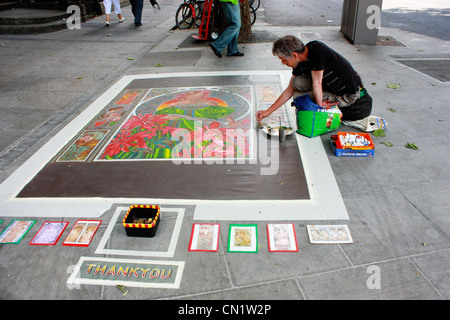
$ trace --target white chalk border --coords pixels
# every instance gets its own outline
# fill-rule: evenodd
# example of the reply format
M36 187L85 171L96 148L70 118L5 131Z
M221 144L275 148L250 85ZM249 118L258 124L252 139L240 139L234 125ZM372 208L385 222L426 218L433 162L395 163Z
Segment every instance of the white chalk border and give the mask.
M172 234L168 249L166 252L160 251L149 251L127 250L110 249L106 249L107 242L110 237L117 222L122 212L127 211L130 207L118 207L115 211L101 240L94 254L101 254L120 255L129 256L152 257L158 257L171 258L174 256L183 220L184 219L185 209L181 208L167 208L161 207L161 216L166 212L176 212L177 216L174 228Z
M156 288L179 289L183 272L184 271L185 261L168 261L146 260L120 259L112 258L90 257L81 256L73 270L66 283L72 287L70 288L77 288L77 286L81 284L98 285L107 285L112 286L117 285L121 285L129 287L148 288ZM114 262L119 263L121 262L126 263L153 264L173 266L177 266L178 268L176 276L173 283L147 283L136 281L113 280L95 279L91 279L81 278L79 275L80 270L83 263L91 260L95 261Z
M139 79L177 77L187 77L257 75L262 77L266 75L279 75L282 88L287 86L291 76L291 71L275 71L247 71L180 73L140 75L132 75L124 76L97 99L77 117L61 130L0 185L0 201L2 209L1 216L54 217L84 217L97 218L110 209L114 203L125 203L142 204L155 203L175 205L196 205L194 220L271 220L275 221L284 220L348 220L349 218L326 153L320 137L308 138L296 135L309 190L310 200L253 200L225 201L181 199L92 198L16 198L16 196L26 185L54 156L62 148L85 126L120 92L133 81ZM292 123L296 123L294 108L288 108Z

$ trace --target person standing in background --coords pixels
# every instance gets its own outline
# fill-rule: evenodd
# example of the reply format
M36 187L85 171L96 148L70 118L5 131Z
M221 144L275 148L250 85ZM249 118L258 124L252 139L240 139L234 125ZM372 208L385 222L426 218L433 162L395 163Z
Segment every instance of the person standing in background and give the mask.
M106 18L106 25L107 27L110 26L110 17L111 13L112 5L114 5L114 11L117 15L119 19L119 23L123 22L125 20L124 19L121 14L120 0L104 0L103 3L104 3Z
M142 25L141 20L142 16L143 4L143 0L130 0L131 6L132 7L131 9L135 19L134 18L135 27L141 27Z
M224 32L214 41L216 42L210 44L210 46L216 56L220 58L222 57L221 51L225 49L228 45L227 56L244 56L244 53L239 52L237 42L241 26L241 18L240 11L239 0L220 0L220 4L225 16L228 25Z
M150 0L150 2L152 6L155 13L159 10L161 9L159 4L158 4L156 0Z

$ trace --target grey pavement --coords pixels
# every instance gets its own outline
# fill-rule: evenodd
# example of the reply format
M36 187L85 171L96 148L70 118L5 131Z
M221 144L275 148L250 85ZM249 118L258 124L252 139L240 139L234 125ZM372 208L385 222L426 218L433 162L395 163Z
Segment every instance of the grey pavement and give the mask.
M66 283L71 266L75 265L81 256L98 256L94 252L117 206L130 206L120 202L101 217L104 222L89 247L29 246L30 241L46 218L39 218L35 226L18 245L0 244L0 299L106 299L129 300L149 299L242 300L389 299L448 300L450 296L450 203L448 195L450 185L449 110L450 93L448 76L450 52L450 42L392 28L382 28L378 34L386 40L383 45L352 45L340 34L338 26L275 26L265 21L262 8L252 30L258 40L240 44L245 57L217 59L205 43L193 44L189 39L194 30L171 30L178 1L161 1L162 10L154 14L147 2L144 8L143 28L135 29L129 7L122 8L126 21L120 25L112 15L112 26L106 29L104 15L82 24L81 30L66 30L45 34L0 36L0 182L4 180L62 128L87 107L123 75L160 73L239 70L287 70L271 53L271 40L292 33L306 42L317 39L326 43L349 59L360 74L374 101L373 115L383 117L388 123L385 137L373 137L376 147L374 158L343 158L334 156L329 145L330 133L321 137L350 218L344 221L294 221L299 247L297 253L269 253L265 221L248 221L258 224L259 244L258 254L229 253L226 246L229 221L210 221L222 224L218 253L187 252L193 220L194 205L187 206L173 260L186 262L180 289L152 289L132 288L125 297L115 286L85 285L70 290ZM354 244L318 245L309 243L305 225L347 223L354 240ZM368 288L371 266L379 267L380 288ZM1 231L11 221L11 217L2 216L0 208ZM404 144L414 142L420 150L407 149ZM390 83L401 84L397 89L387 88ZM388 148L382 141L389 141L394 145ZM356 131L343 125L342 131ZM168 216L167 225L175 218ZM65 219L73 224L76 219Z

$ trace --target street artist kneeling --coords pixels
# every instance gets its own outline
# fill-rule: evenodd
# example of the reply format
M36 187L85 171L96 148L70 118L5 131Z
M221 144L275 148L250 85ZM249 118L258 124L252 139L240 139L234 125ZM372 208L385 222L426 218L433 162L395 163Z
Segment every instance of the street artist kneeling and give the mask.
M272 53L280 59L283 64L294 69L289 85L272 105L267 109L256 112L257 122L269 116L280 107L286 103L289 99L308 94L317 105L326 108L337 105L342 113L342 120L348 120L353 121L362 119L370 115L372 107L372 99L363 88L361 79L348 60L322 42L312 41L304 45L297 37L288 35L277 40L273 43Z

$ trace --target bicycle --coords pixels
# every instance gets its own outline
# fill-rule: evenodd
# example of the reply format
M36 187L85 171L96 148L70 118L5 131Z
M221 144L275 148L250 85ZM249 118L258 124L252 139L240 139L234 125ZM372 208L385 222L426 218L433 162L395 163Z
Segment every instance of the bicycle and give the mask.
M260 0L252 0L248 1L250 2L250 7L253 7L254 11L256 12L260 6ZM256 2L256 6L255 4Z
M196 27L200 27L202 21L202 17L205 0L185 0L179 7L176 12L176 16L175 18L177 27L180 29L190 29L195 23ZM260 0L249 0L251 25L255 24L256 18L256 11L260 5ZM256 8L252 5L256 3Z
M204 0L185 0L179 7L176 12L176 16L175 18L177 27L180 29L188 29L192 27L195 22L197 28L201 23L202 16L204 4Z
M254 9L254 8L251 4L250 2L250 15L251 25L253 25L255 23L256 19L256 10L258 9Z

